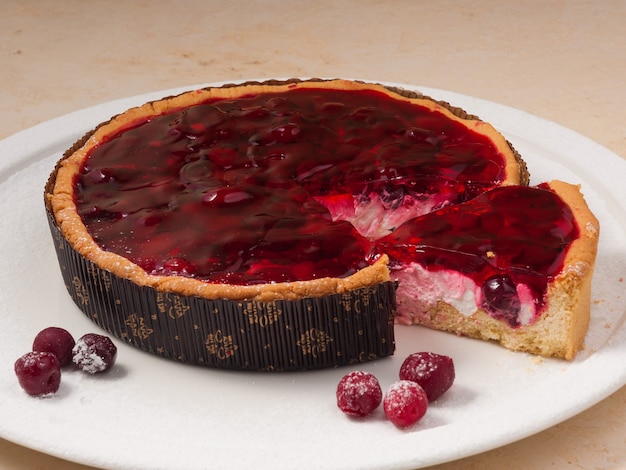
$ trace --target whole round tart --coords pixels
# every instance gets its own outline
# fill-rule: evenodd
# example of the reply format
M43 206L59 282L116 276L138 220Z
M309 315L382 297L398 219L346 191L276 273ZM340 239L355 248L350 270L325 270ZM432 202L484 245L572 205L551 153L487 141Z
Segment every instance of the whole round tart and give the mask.
M396 318L396 291L413 284L406 278L419 266L430 273L457 272L473 281L476 304L471 312L455 312L468 319L479 311L507 330L515 331L542 320L552 282L564 269L572 242L588 238L578 227L578 215L551 185L529 189L527 168L519 155L492 126L454 107L405 90L346 80L290 80L209 87L135 107L98 126L66 152L46 185L46 206L66 287L79 307L98 324L126 341L152 353L190 363L226 368L264 370L296 370L346 365L394 354L393 324ZM531 234L551 243L557 225L559 242L535 263L527 264L525 274L519 276L519 251L511 241L487 251L487 242L511 236L506 230L490 231L478 224L485 242L473 245L474 263L457 243L438 247L459 262L441 262L445 256L418 257L423 241L416 241L428 225L448 223L450 237L435 236L442 240L459 239L454 214L468 210L479 219L485 211L476 207L497 207L495 217L507 222L506 201L517 199L521 206L546 203L536 197L547 195L553 211L531 210L530 217L541 218L541 231ZM496 279L524 302L493 300L488 286ZM420 318L405 288L399 318ZM416 302L427 310L442 300ZM540 354L567 356L547 350Z

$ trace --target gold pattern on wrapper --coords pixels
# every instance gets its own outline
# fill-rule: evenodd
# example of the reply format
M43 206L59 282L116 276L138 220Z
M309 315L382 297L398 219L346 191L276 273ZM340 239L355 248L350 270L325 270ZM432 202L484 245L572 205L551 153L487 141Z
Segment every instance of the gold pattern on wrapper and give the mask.
M153 329L149 328L145 323L145 318L138 316L135 312L126 319L125 324L130 327L132 332L133 336L138 337L145 340L153 333Z
M90 280L92 286L102 289L106 291L109 291L112 282L110 277L110 273L104 270L98 269L95 264L90 263L87 267L87 272L89 276Z
M234 355L238 349L238 346L233 341L232 336L223 334L221 330L217 330L216 332L208 334L205 344L208 352L219 359L224 360Z
M259 302L249 301L241 304L243 314L248 316L248 320L250 324L257 324L263 328L276 322L282 314L282 311L275 302L268 302L261 306Z
M373 290L363 288L363 295L359 297L355 297L353 293L347 293L342 295L340 302L345 312L353 312L357 314L362 313L363 309L369 307L370 303L370 299L373 294Z
M72 278L72 285L74 289L75 299L82 305L87 305L89 302L89 293L86 287L83 282L77 275Z
M183 317L188 312L190 308L183 300L181 296L175 294L158 292L156 299L157 307L160 313L166 313L170 318L175 319Z
M326 352L327 346L334 340L325 332L316 328L312 328L302 333L296 344L301 348L302 354L307 355L311 355L315 358L317 358L319 353L323 353Z

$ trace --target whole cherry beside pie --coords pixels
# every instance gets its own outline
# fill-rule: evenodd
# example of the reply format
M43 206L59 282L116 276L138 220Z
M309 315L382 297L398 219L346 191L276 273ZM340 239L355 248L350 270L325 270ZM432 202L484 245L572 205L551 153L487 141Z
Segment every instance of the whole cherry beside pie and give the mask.
M19 384L26 393L33 396L42 397L48 396L56 393L59 388L61 381L61 366L56 356L49 352L31 351L18 358L14 364L14 371L17 377Z

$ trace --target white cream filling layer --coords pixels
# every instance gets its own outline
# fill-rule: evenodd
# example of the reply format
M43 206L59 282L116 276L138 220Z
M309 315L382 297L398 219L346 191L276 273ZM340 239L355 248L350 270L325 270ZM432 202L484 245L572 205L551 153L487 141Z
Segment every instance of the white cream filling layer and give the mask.
M392 278L398 282L397 297L397 311L396 322L404 324L414 324L414 319L430 307L441 301L453 306L458 312L465 316L472 316L483 303L482 289L470 278L456 271L447 270L429 271L419 264L412 263L400 269L392 271ZM527 325L534 321L536 314L534 298L530 289L524 283L516 286L521 308L517 318L521 325Z
M408 220L431 212L436 208L447 204L432 196L421 198L405 196L399 206L390 210L376 193L371 193L367 202L360 201L355 197L348 197L341 200L327 201L323 196L315 199L327 208L331 215L333 221L341 220L350 222L362 236L371 239L376 239L387 235Z

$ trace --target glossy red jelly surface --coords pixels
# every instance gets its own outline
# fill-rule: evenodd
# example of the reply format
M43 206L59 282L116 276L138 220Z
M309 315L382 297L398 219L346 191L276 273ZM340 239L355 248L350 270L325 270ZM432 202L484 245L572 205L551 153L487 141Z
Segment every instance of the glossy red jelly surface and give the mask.
M522 283L532 291L537 313L541 311L547 282L560 271L569 246L579 235L579 229L572 213L559 196L544 185L537 188L518 186L496 188L460 205L447 207L407 222L393 233L377 241L377 249L389 255L392 260L392 269L402 263L415 262L434 270L449 269L462 273L471 278L482 290L483 303L482 307L495 317L504 319L512 326L518 326L520 303L516 287Z
M352 195L357 202L372 193L381 194L391 210L407 197L420 199L446 191L450 205L467 201L497 185L504 177L504 158L486 138L437 113L413 104L400 102L378 92L301 89L280 93L269 93L235 99L208 102L136 123L92 150L76 182L76 200L79 213L93 238L103 249L120 254L144 268L149 273L159 275L180 274L216 283L245 284L307 280L325 276L345 277L372 263L376 256L375 242L361 237L347 221L332 221L326 207L312 199L320 196L328 205L334 196Z

